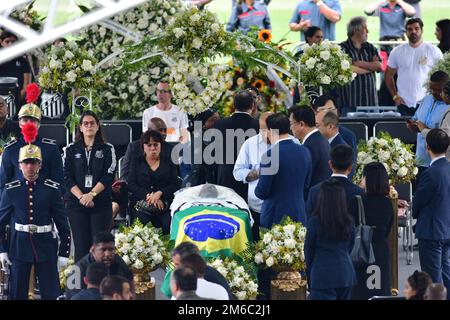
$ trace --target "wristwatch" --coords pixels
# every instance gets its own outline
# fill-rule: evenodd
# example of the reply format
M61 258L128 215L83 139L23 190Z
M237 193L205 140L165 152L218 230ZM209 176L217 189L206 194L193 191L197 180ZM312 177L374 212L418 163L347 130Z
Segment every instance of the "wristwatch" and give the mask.
M91 191L90 194L95 198L97 195L97 193L93 191Z
M398 95L394 95L393 98L394 102L399 96Z

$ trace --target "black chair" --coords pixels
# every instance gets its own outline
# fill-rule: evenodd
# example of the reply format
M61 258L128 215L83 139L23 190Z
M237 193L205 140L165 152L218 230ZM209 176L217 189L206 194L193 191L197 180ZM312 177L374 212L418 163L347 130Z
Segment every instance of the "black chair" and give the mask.
M362 122L340 122L339 125L345 127L350 130L356 135L357 141L358 142L361 140L368 141L368 128L366 124Z
M407 144L416 144L417 137L417 133L412 132L408 129L405 121L395 121L389 122L381 121L374 124L373 135L376 137L379 133L383 131L388 133L394 138L398 138L403 142Z
M69 134L68 130L65 126L64 124L41 124L39 130L39 136L43 138L46 138L56 140L56 143L60 149L61 149L69 144Z
M116 159L120 159L121 157L125 155L128 144L132 141L132 130L131 126L127 124L111 123L102 123L102 127L103 133L108 143L110 143L114 146L116 154Z
M412 197L413 199L412 190L412 183L407 183L405 184L401 184L395 185L395 189L397 190L398 194L398 199L404 200L408 203L409 207L406 211L406 215L398 217L398 226L402 231L402 238L403 248L406 252L407 256L406 260L408 265L412 265L413 255L414 234L413 231L412 204Z

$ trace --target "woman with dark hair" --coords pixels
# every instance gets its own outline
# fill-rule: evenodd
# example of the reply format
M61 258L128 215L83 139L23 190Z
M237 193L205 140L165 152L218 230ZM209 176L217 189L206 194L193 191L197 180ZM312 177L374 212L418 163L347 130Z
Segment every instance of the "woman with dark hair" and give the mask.
M383 164L378 162L373 162L366 165L363 170L363 174L362 185L365 190L365 194L361 196L364 209L366 224L375 227L373 230L372 242L375 258L375 263L373 264L379 268L380 280L380 287L376 288L369 288L367 285L368 278L373 275L373 272L368 272L369 265L355 267L358 283L353 289L352 295L352 299L362 299L366 300L374 296L389 296L391 288L390 275L390 251L388 243L388 239L393 222L394 212L392 203L388 196L390 188L388 174ZM359 219L357 198L352 200L351 213L356 224Z
M426 272L418 271L416 270L410 277L409 276L405 285L404 293L406 300L424 300L424 296L428 287L432 282L431 278Z
M336 179L332 178L322 183L316 207L313 216L309 219L305 243L305 258L307 269L307 277L309 284L310 295L309 300L350 300L352 288L356 283L356 277L350 254L353 248L355 235L355 229L353 220L347 209L346 199L344 190L340 184Z
M66 195L67 207L75 248L75 261L77 261L88 253L95 235L103 231L110 231L112 223L112 187L116 166L116 159L114 147L105 141L98 116L93 111L84 111L80 118L80 123L76 133L75 142L66 147L64 154L64 175L67 191Z
M436 28L435 35L437 39L439 42L438 47L442 52L444 54L450 50L450 19L443 19L436 22Z
M133 221L137 218L144 224L151 222L154 227L161 228L164 234L169 234L170 230L170 214L169 210L170 204L173 199L173 194L179 189L179 183L177 175L177 168L172 162L160 157L161 153L161 146L163 139L159 131L148 130L141 135L141 143L144 153L132 157L128 179L128 188L131 193L130 200L133 208L132 215ZM134 204L143 199L147 204L147 209L137 211Z

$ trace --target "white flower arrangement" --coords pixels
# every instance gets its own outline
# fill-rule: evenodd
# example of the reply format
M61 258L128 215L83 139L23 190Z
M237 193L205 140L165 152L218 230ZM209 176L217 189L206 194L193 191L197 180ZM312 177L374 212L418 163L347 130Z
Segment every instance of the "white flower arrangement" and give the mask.
M264 267L281 268L288 268L295 271L300 271L305 269L304 243L306 235L306 229L300 222L293 222L290 217L286 217L280 224L274 226L269 230L262 232L261 240L255 245L255 254L254 259L255 263Z
M232 75L228 71L227 66L207 63L191 63L184 60L180 60L172 67L169 77L172 91L177 106L189 114L194 116L202 112L214 104L220 98L222 94L228 87L232 80Z
M392 138L388 133L382 132L380 137L371 137L368 142L362 142L358 145L357 166L355 174L353 179L358 185L362 178L362 174L364 166L372 162L380 162L385 166L391 183L393 185L401 183L408 183L417 175L418 171L415 162L415 156L411 149L411 145L405 144L396 138Z
M323 43L310 45L306 44L302 47L303 51L304 51L300 59L301 81L306 85L316 87L325 87L326 89L330 89L334 87L345 85L350 82L356 77L356 73L353 73L351 69L351 58L345 53L344 53L339 45L331 43L327 40L321 42Z
M132 269L134 273L147 273L152 271L164 263L168 261L168 253L162 235L161 230L153 227L149 224L144 226L138 219L132 226L121 228L120 232L115 235L115 241L117 253L121 256L125 263Z
M94 88L100 84L100 78L94 67L98 62L93 56L92 52L86 50L80 47L74 42L68 42L65 44L61 43L57 45L52 45L44 61L43 67L39 75L39 83L42 88L54 90L60 92L64 92L70 89L87 89Z
M252 300L256 299L257 294L258 286L256 279L252 272L246 271L244 267L235 260L230 258L217 258L207 263L212 267L222 274L222 275L227 281L230 287L231 291L236 297L239 300Z

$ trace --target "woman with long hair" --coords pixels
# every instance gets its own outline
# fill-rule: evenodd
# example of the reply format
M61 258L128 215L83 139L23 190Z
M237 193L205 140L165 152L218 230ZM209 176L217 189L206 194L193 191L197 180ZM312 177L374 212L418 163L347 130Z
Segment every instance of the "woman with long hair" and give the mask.
M405 285L404 293L406 300L424 300L424 296L428 287L432 282L431 278L426 272L418 271L416 270L410 277L409 276Z
M436 22L436 28L435 35L437 39L439 42L438 47L442 52L444 54L450 50L450 19L443 19Z
M66 195L67 207L75 248L75 261L77 261L88 253L95 235L103 231L110 231L112 223L112 187L116 166L116 159L114 147L105 141L98 116L93 111L84 111L81 116L74 143L70 144L64 151L64 175L67 191Z
M323 182L321 186L316 208L308 223L307 232L305 242L305 256L310 293L309 300L346 300L350 299L351 295L352 286L356 284L356 277L350 254L354 246L355 229L353 220L347 209L346 198L344 190L336 179L332 178Z
M377 266L380 271L380 288L368 288L367 281L372 274L367 272L368 265L364 265L355 267L358 283L353 289L352 299L362 299L366 300L374 296L389 296L391 288L390 273L390 262L389 236L393 222L394 212L391 200L389 198L389 178L386 170L383 164L378 162L373 162L366 165L363 170L363 174L362 185L365 190L365 194L361 196L365 215L366 224L375 227L373 230L372 242L375 258L375 263L371 266ZM355 221L357 224L358 218L358 207L357 200L355 197L350 210Z

